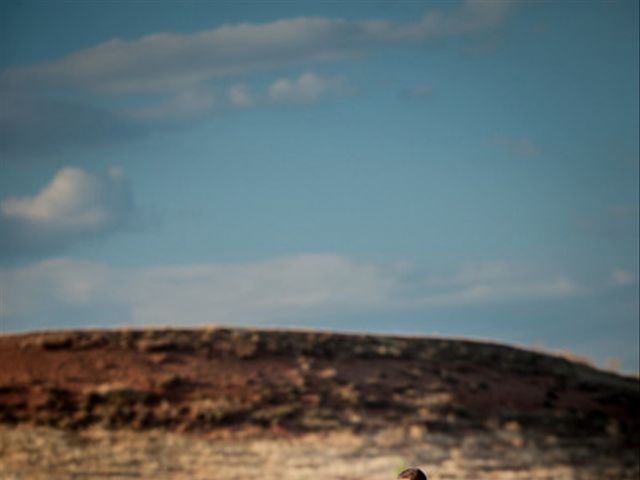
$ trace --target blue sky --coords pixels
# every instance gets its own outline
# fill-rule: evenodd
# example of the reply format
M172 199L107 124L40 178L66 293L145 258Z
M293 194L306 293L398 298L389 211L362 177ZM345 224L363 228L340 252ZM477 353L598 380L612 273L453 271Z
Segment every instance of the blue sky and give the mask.
M0 278L3 330L150 325L258 325L473 337L575 352L603 365L613 357L628 371L638 371L638 4L634 0L585 2L470 1L466 2L3 2L0 8L0 230Z

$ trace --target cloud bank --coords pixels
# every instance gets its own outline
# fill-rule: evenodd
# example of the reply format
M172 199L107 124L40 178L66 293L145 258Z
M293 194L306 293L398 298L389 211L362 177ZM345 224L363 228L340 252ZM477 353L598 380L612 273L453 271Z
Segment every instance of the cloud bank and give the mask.
M118 94L128 93L173 92L214 79L295 65L333 61L350 57L384 45L423 42L435 39L468 35L492 29L503 23L514 6L509 0L467 0L457 8L447 12L433 10L414 23L398 23L381 20L351 21L319 17L306 17L287 19L261 24L247 23L221 26L210 30L189 34L157 33L132 41L115 39L52 61L36 65L10 68L0 75L0 82L11 85L38 85L71 86L99 93Z
M82 146L121 141L141 136L160 128L174 127L200 120L221 108L245 108L268 104L311 104L323 97L342 95L352 90L343 77L325 77L309 72L296 79L281 78L269 86L264 102L254 97L245 82L251 74L293 67L307 69L311 66L350 59L390 46L415 45L437 40L469 37L493 30L503 24L513 9L513 2L506 0L467 0L455 7L444 10L432 9L417 21L401 23L383 20L354 21L336 18L304 17L277 20L269 23L246 23L220 26L204 31L184 34L159 32L131 41L116 39L43 63L10 67L0 72L0 102L4 105L0 117L0 148L13 156L48 153L72 146ZM117 98L126 106L117 111L102 108L104 97ZM230 80L238 83L219 87L228 92L220 102L215 87ZM68 98L83 98L80 102Z
M64 249L71 244L104 236L127 227L132 217L134 209L130 187L122 170L114 168L104 175L98 175L86 172L80 169L68 167L57 172L48 185L33 196L16 198L12 197L4 199L0 202L0 223L4 233L0 242L1 256L8 257L30 254L44 254Z
M478 265L440 275L433 275L405 264L379 264L359 261L339 255L317 254L284 257L262 262L225 265L214 264L180 265L162 267L116 268L99 263L62 259L47 260L25 267L0 270L0 282L6 289L5 316L11 329L38 328L40 319L63 315L67 325L75 309L85 315L87 323L94 312L100 309L102 318L108 318L111 326L131 323L149 325L190 325L210 323L239 324L293 324L352 314L385 311L392 313L406 311L423 312L434 308L567 298L581 291L571 279L555 273L537 274L504 264Z

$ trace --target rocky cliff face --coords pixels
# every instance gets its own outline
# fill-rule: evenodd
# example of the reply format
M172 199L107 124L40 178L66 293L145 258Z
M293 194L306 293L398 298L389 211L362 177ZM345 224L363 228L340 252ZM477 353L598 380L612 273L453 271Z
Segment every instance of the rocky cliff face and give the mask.
M639 446L639 380L608 373L551 355L494 344L459 340L351 335L311 332L242 330L211 328L195 330L149 330L54 332L0 337L0 414L0 422L9 425L43 425L71 431L96 426L112 429L139 430L160 429L181 432L312 432L348 429L357 432L396 427L434 432L490 431L507 427L568 437L591 435L610 437L628 446Z

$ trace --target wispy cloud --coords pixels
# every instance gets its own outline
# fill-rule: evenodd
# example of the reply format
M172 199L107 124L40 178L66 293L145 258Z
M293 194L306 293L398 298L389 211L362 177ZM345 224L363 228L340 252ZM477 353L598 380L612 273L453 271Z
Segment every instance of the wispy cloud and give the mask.
M199 88L181 90L176 95L158 103L153 105L136 109L128 112L130 118L147 127L154 125L165 125L169 124L180 123L197 119L207 115L213 111L216 107L216 102L214 94L208 90Z
M352 21L319 17L306 17L287 19L261 24L247 23L221 26L211 30L189 34L157 33L132 41L115 39L97 46L73 53L63 58L36 65L10 68L1 74L0 81L5 84L18 85L30 84L75 87L103 93L119 93L173 91L192 87L208 80L291 65L335 61L388 44L424 42L432 39L466 35L493 29L503 23L511 11L513 3L507 0L468 0L452 12L433 10L414 23L398 23L382 20Z
M231 103L234 107L241 108L246 108L254 106L255 101L250 92L248 87L243 84L236 84L229 88L228 96Z
M308 72L301 75L299 78L292 80L284 78L276 81L270 86L268 92L270 101L274 103L307 104L317 102L321 97L330 96L340 96L347 95L355 91L349 86L345 78L341 76L321 76L312 72Z
M0 283L11 287L12 294L6 296L5 314L18 327L21 319L30 319L31 324L42 314L54 315L75 308L111 308L113 324L125 323L178 325L210 323L249 324L302 322L362 312L411 310L420 311L427 309L562 298L576 295L580 290L570 278L556 273L536 274L504 264L480 265L435 276L405 264L380 264L358 261L339 255L323 254L285 257L262 262L231 265L206 264L135 268L116 268L97 263L60 259L44 261L27 267L0 270ZM122 318L123 309L129 312L129 318ZM39 292L35 296L25 292Z
M47 253L63 249L70 244L106 235L126 227L132 218L134 209L131 190L122 170L113 168L105 175L97 175L75 168L64 168L55 175L47 186L33 196L4 198L0 203L0 223L4 232L0 243L1 256L11 257L17 255Z
M220 26L209 30L189 34L156 33L134 40L116 39L43 63L10 67L0 72L3 110L0 114L0 148L14 156L30 153L46 153L71 146L83 146L134 138L157 128L176 126L205 118L221 106L212 92L218 82L236 78L239 82L229 88L224 104L239 109L262 104L251 95L246 85L247 77L255 72L274 71L284 67L301 67L339 61L363 55L389 45L408 45L455 37L466 37L494 30L506 20L515 5L509 0L467 0L455 8L444 11L433 9L416 21L403 23L381 20L352 21L321 17L300 17L259 24L247 23ZM283 78L272 84L267 94L273 102L312 103L322 96L344 93L347 81L308 73L295 80ZM122 98L121 105L130 105L130 99L152 98L153 103L132 109L128 106L114 112L98 107L105 96ZM61 91L67 99L71 94L94 106L43 99L47 96L58 97Z

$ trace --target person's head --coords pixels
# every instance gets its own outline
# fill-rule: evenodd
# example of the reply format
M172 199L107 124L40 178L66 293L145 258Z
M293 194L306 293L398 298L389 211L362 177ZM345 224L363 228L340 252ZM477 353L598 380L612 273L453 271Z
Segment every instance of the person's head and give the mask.
M428 480L427 475L421 470L417 468L410 468L401 472L398 476L398 480Z

